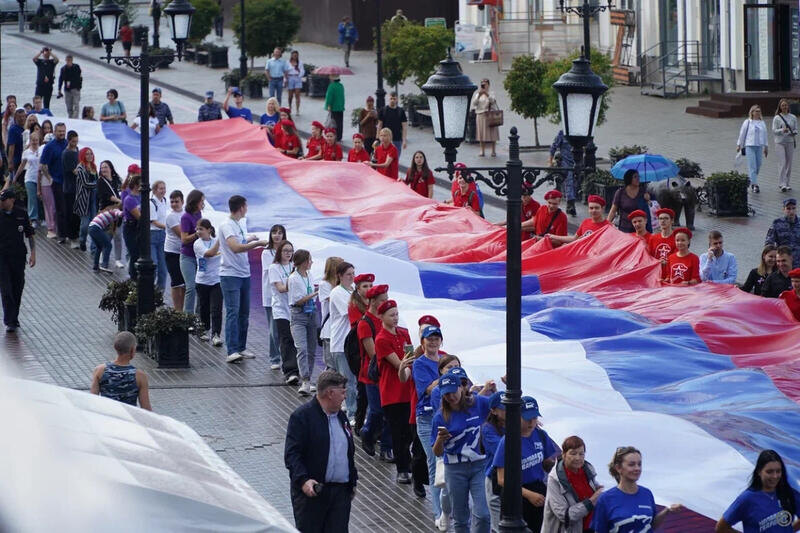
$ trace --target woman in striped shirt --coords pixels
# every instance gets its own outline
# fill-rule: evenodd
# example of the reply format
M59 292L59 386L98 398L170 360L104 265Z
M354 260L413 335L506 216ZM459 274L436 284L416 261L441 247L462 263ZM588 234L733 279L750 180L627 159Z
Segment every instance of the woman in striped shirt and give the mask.
M109 266L110 253L112 248L112 237L121 222L122 211L112 205L99 213L89 222L88 231L89 235L95 244L93 270L96 272L100 270L107 273L113 273ZM100 258L102 252L102 264L100 264Z

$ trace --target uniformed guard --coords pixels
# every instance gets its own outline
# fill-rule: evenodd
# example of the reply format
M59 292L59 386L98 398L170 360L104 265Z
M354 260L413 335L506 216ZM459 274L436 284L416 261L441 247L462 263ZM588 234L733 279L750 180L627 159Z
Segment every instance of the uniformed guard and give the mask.
M30 257L27 262L31 267L35 266L34 230L30 223L25 209L15 205L16 195L14 189L5 189L0 194L0 296L2 300L3 318L7 332L14 332L20 326L18 318L24 284L25 263L28 250L24 243L24 237L27 236L30 249Z

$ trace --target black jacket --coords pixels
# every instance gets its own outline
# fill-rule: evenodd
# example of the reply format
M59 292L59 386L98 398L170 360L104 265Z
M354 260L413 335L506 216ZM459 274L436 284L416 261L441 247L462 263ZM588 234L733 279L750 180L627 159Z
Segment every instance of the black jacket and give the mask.
M327 416L315 396L310 401L296 409L290 417L287 428L284 458L286 467L289 471L292 490L301 490L303 484L310 478L324 484L330 441ZM346 415L341 410L337 415L348 439L349 482L352 489L356 486L357 474L354 458L354 445L351 428Z
M778 270L777 270L768 276L763 286L761 294L762 296L770 298L778 298L783 291L792 289L790 279Z

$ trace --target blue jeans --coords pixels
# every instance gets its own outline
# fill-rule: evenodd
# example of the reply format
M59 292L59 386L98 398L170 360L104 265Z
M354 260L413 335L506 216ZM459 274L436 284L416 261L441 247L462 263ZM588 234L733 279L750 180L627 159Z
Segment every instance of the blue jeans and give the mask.
M112 247L112 243L110 235L98 226L90 225L88 228L88 233L95 245L94 254L94 261L93 265L95 269L99 268L101 252L102 254L102 265L104 268L108 268L110 255Z
M166 230L151 230L150 235L151 258L155 265L156 269L156 287L163 291L166 286L167 271L164 247Z
M180 268L185 284L185 294L183 311L191 313L195 312L196 291L195 282L197 267L196 257L191 257L181 254L180 257Z
M436 457L430 444L433 414L416 415L416 423L417 433L426 455L430 484L432 492L432 501L434 518L438 518L443 512L448 515L452 514L449 495L446 489L441 489L432 485L435 478L436 462Z
M280 105L282 98L283 81L283 77L276 79L270 79L269 84L269 97L275 97Z
M250 298L250 277L245 278L229 276L220 276L220 282L222 290L225 310L225 340L228 355L240 352L246 348L249 318Z
M281 359L280 355L278 333L277 328L273 321L272 311L272 307L265 307L267 322L268 334L270 339L269 348L269 359L271 364L281 364Z
M472 531L476 533L490 533L490 515L486 498L484 480L486 459L477 461L463 463L445 464L445 477L447 488L452 502L454 530L457 533L470 533L470 496L472 500L472 512L474 524Z
M290 328L297 354L296 357L300 375L303 381L311 381L317 344L317 328L316 311L309 313L304 313L301 308L292 307L290 311Z
M751 185L757 185L758 174L762 165L763 153L763 148L760 146L746 146L746 158L748 163L749 177Z
M346 410L349 418L354 418L357 406L357 389L356 391L357 381L356 376L354 376L349 366L345 352L332 352L331 355L336 365L335 370L347 378L346 393Z
M27 208L29 220L33 223L39 219L37 190L37 182L32 182L26 181L25 185L27 196Z
M381 405L379 387L375 384L365 384L368 404L368 409L364 424L362 428L362 438L373 441L375 435L379 432L381 433L380 442L380 449L384 452L391 450L392 446L391 431L389 425L384 418L383 411Z
M392 143L395 147L397 149L398 155L398 160L399 160L402 150L402 140L393 140Z
M88 234L88 227L91 221L94 217L97 211L96 206L96 198L93 190L90 194L89 203L88 207L89 211L87 215L80 215L79 236L79 242L85 245Z

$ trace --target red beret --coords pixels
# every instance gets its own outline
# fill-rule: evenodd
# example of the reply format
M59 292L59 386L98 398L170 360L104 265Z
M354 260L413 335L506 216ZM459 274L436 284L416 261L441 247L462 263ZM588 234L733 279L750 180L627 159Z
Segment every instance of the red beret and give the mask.
M437 327L441 327L439 322L434 316L430 315L424 315L419 319L418 324L420 326L425 325L425 324Z
M134 163L134 164L129 165L127 170L129 174L141 174L141 170L140 166Z
M465 164L460 162L458 162L454 164L455 169L456 168L467 168Z
M560 191L556 190L551 190L546 193L545 192L544 199L547 200L554 198L561 199L563 195Z
M602 206L603 207L605 207L606 203L604 198L598 195L589 195L587 199L587 203L596 203Z
M642 210L638 209L629 214L627 218L632 221L633 218L640 217L647 218L647 214Z
M687 235L690 240L691 240L693 236L692 231L685 227L680 227L675 229L674 228L673 235L677 235L679 233L683 233Z
M374 282L375 278L374 274L368 273L364 273L366 274L360 274L354 278L354 282L357 284L364 282Z
M397 305L396 301L390 299L384 302L379 306L378 311L379 314L382 314L393 308L397 307Z
M277 124L283 127L287 126L292 127L294 128L295 126L294 122L290 120L286 119L287 120L279 120Z
M800 278L800 268L796 268L789 271L788 276L790 278Z
M321 130L323 130L325 129L323 124L318 121L313 121L311 124L312 127L315 127Z
M376 297L381 294L388 292L389 286L385 284L379 284L381 285L376 285L372 287L367 291L366 295L367 299L372 299Z
M675 219L675 213L672 209L668 208L659 208L655 213L657 217L661 215L662 214L668 214L671 218Z
M291 115L291 109L286 107L280 107L279 110L279 112L283 112L287 114Z
M363 141L364 140L364 136L363 135L359 133L355 133L354 135L353 133L352 139L359 139Z
M334 128L325 128L324 130L324 134L333 133L335 136L336 132L336 129Z

